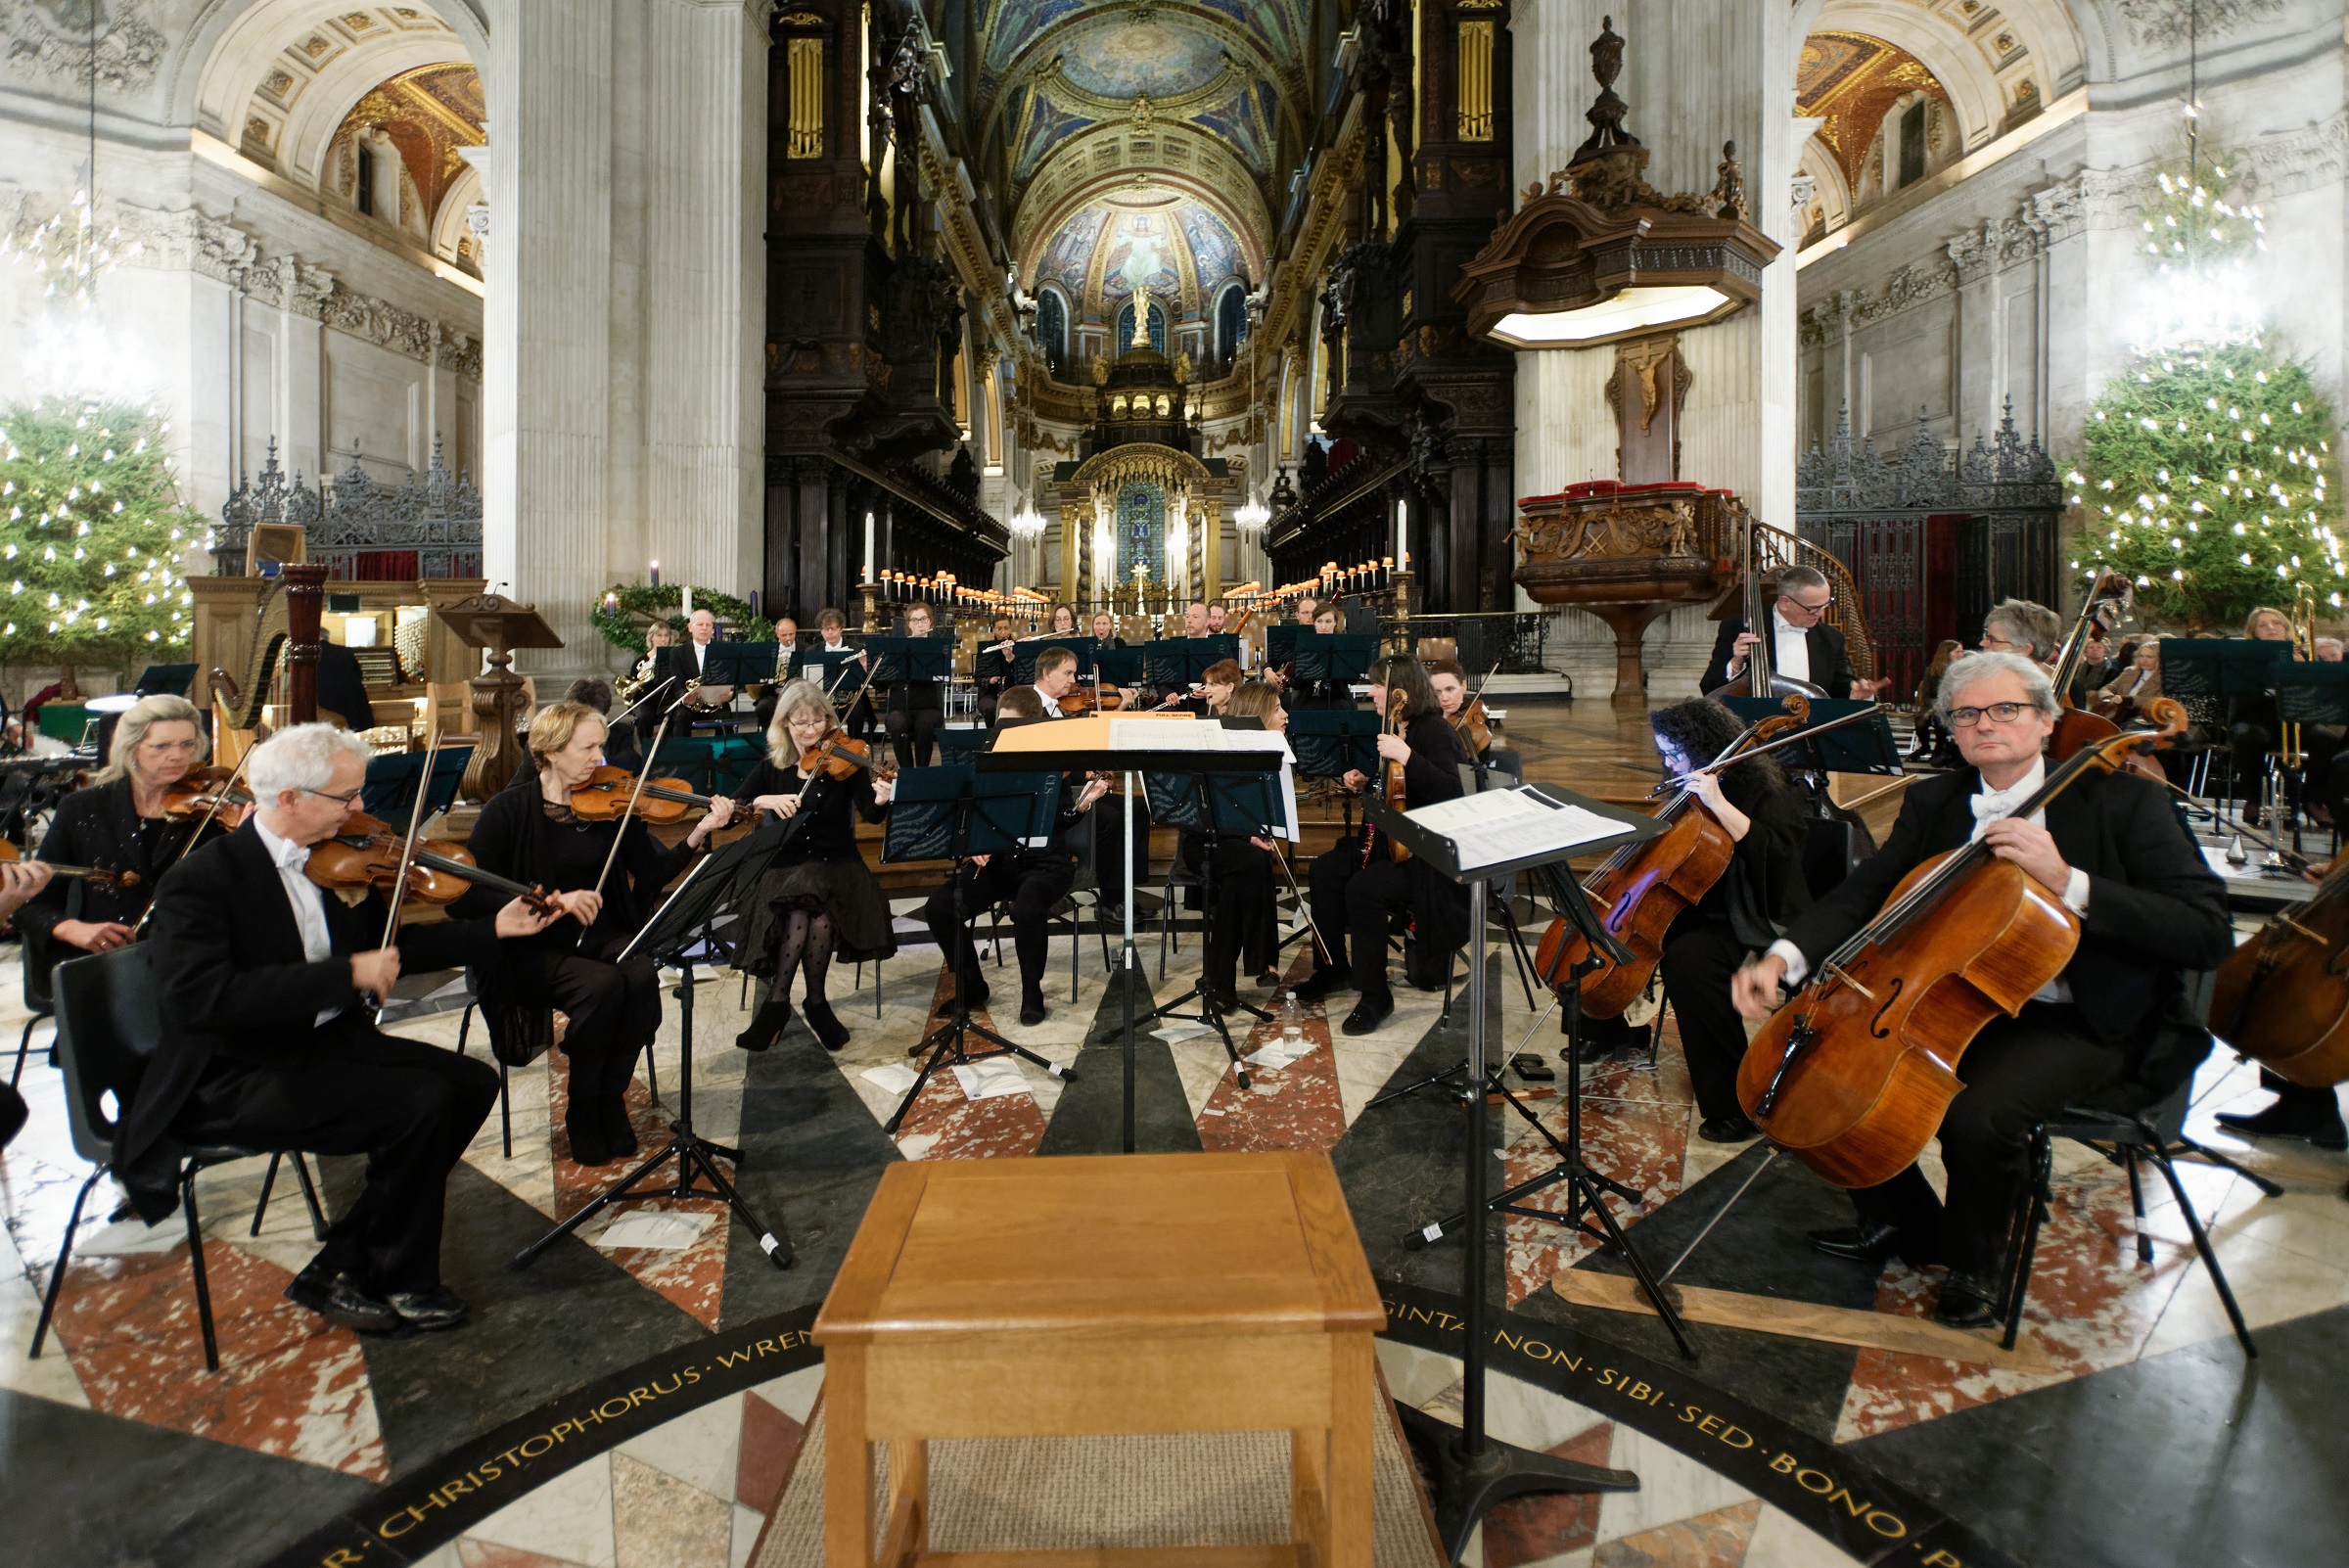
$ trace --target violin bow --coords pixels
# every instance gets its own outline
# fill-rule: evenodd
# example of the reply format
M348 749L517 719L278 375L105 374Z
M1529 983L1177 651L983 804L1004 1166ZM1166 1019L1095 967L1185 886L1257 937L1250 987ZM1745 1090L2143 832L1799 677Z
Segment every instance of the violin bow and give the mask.
M1710 774L1746 760L1813 736L1873 716L1875 710L1868 709L1854 712L1842 717L1807 727L1773 741L1748 748L1731 756L1671 777L1667 782L1676 785L1685 785L1699 776Z
M663 715L650 747L645 749L643 764L636 775L635 783L626 806L620 814L614 841L592 891L600 899L636 806L640 800L662 742L677 705L686 699L681 695ZM588 922L580 922L580 933L575 947L583 941L588 929Z
M242 777L253 751L249 746L228 778L213 795L211 804L165 869L166 873L185 857L214 819L228 797ZM134 937L142 931L154 912L155 900L151 898L145 909L133 927ZM159 889L161 877L157 877Z
M407 876L412 866L416 844L431 791L440 739L439 729L437 724L428 741L426 758L411 809L411 818L403 844L397 878L391 899L383 937L378 946L392 947L405 894Z

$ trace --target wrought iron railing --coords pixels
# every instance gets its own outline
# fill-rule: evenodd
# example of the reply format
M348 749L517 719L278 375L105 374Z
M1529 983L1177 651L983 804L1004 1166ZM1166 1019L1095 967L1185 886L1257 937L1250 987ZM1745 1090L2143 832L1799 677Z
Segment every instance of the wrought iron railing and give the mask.
M1545 667L1546 641L1553 616L1542 613L1501 612L1381 618L1380 632L1390 646L1400 645L1405 651L1416 652L1425 639L1452 639L1457 649L1455 657L1475 682L1489 672L1515 674L1556 673Z
M257 481L243 482L225 504L209 544L216 576L242 576L253 529L260 525L295 525L304 529L307 561L326 564L330 580L386 581L478 577L482 572L482 501L470 479L449 474L437 438L431 464L420 484L413 474L403 485L383 484L365 474L354 448L349 468L319 490L303 485L298 473L290 483L278 461L274 438Z

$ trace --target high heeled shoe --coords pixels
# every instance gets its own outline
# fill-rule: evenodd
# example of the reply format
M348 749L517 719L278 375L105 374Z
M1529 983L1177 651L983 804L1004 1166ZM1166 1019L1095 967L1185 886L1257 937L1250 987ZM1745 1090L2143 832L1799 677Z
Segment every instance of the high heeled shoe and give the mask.
M838 1052L852 1038L850 1030L842 1024L825 998L806 998L803 1006L803 1015L824 1049L831 1052Z
M758 1009L746 1028L737 1036L735 1043L738 1048L748 1051L762 1051L772 1046L790 1022L792 1010L788 1000L778 996L772 996Z

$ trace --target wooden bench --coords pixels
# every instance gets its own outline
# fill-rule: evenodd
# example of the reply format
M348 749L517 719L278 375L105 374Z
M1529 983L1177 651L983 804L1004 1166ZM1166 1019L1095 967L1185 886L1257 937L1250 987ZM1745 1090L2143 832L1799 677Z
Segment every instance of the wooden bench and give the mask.
M831 1568L1005 1568L1014 1563L1158 1565L1316 1564L1316 1568L1369 1568L1375 1334L1384 1311L1328 1157L1293 1152L906 1162L887 1170L813 1329L826 1354L825 1559ZM1293 1544L1273 1547L937 1552L927 1546L927 1444L933 1439L1266 1430L1291 1432ZM886 1530L876 1560L869 1442L889 1444Z

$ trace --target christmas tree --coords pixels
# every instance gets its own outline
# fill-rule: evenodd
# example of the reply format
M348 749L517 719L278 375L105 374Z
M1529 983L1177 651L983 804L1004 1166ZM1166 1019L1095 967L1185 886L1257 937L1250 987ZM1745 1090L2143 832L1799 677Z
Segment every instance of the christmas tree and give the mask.
M2082 460L2066 477L2083 517L2072 567L2085 576L2110 568L2136 583L2139 620L2198 630L2236 628L2254 606L2289 604L2304 581L2323 603L2341 608L2349 583L2342 559L2333 480L2334 412L2302 367L2245 313L2249 261L2265 245L2259 208L2230 202L2197 179L2164 176L2143 216L2143 251L2154 262L2134 321L2140 349L2089 410ZM2224 193L2225 166L2211 164L2210 175Z
M0 662L117 668L167 661L185 650L193 622L192 595L178 570L179 556L207 531L203 516L182 505L161 442L166 429L151 409L52 399L0 411Z

